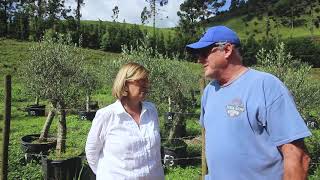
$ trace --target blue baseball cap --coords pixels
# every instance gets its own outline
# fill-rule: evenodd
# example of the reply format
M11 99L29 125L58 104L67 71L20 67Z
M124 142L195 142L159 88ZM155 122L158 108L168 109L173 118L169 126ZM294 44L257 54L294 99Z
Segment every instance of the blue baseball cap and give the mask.
M216 26L209 28L198 42L193 43L186 46L187 50L195 51L200 49L205 48L216 43L230 43L235 45L240 46L240 40L236 33L232 30L229 28L225 26Z

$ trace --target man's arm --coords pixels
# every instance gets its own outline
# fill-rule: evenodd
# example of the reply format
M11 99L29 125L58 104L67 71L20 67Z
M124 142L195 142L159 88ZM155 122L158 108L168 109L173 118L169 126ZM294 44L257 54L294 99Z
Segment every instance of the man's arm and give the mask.
M310 158L307 153L307 150L304 143L303 139L300 139L287 144L285 144L280 146L279 149L283 156L284 162L284 173L283 180L306 180L307 178L307 174L309 166L310 160Z

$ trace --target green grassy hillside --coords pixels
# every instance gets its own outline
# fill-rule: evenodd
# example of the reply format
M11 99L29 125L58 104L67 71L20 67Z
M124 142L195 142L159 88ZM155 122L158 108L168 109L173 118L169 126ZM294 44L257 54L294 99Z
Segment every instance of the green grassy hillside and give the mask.
M99 25L101 22L101 25L105 25L106 27L111 26L117 24L128 26L128 27L136 25L136 24L132 24L128 23L118 22L102 21L84 20L83 21L82 19L81 24L86 25ZM156 32L161 33L163 33L166 38L169 34L173 34L175 30L173 29L175 28L156 28ZM151 34L153 33L153 27L151 26L137 25L142 31L145 31Z
M11 74L16 75L16 72L20 71L19 70L19 65L21 62L22 64L25 59L30 58L30 53L29 49L35 42L18 41L9 39L0 39L0 76L2 77L6 74ZM96 63L100 61L101 60L107 59L111 59L117 56L119 56L119 54L115 53L110 53L102 51L89 49L84 49L86 58L86 61L90 61L92 63ZM1 83L3 79L4 78L1 78Z
M246 24L243 20L244 16L237 16L239 17L235 17L221 21L214 21L214 18L210 23L206 25L204 25L208 27L216 25L224 25L229 27L233 29L237 32L241 39L245 39L249 36L248 31L250 34L254 34L257 39L261 39L262 37L266 36L266 24L267 20L266 17L261 18L259 19L256 17L254 18ZM272 20L270 24L271 26L271 32L269 32L275 36L279 36L284 39L290 38L292 38L310 37L311 35L310 29L306 26L301 26L295 27L292 29L288 27L282 26L277 27L279 28L274 28L275 24ZM319 39L320 39L320 29L314 29L313 36Z

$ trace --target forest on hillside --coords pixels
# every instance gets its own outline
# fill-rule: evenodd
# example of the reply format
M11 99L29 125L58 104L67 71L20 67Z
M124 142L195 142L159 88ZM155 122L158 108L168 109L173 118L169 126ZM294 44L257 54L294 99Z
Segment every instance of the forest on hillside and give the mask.
M246 35L242 37L243 51L246 65L251 65L255 64L256 60L254 56L257 50L263 47L271 50L278 41L284 41L291 53L303 61L311 64L315 67L320 67L320 63L318 63L314 54L320 53L319 40L320 10L320 0L308 0L304 1L294 0L231 0L230 7L223 11L220 9L226 5L226 0L186 0L180 5L180 9L177 13L180 19L178 26L168 31L156 28L153 22L153 28L144 28L146 21L155 21L159 6L165 6L162 1L154 0L146 0L150 5L141 9L141 23L143 25L134 25L123 22L118 22L118 17L121 7L115 6L113 9L113 22L107 22L99 20L95 22L88 22L80 20L81 16L81 9L85 4L85 0L75 0L76 8L74 9L65 5L65 0L0 0L0 37L10 38L29 41L39 41L44 35L53 36L57 33L70 34L73 42L79 44L83 47L102 50L112 52L121 52L123 45L134 48L142 45L155 49L160 53L172 57L177 57L188 60L194 59L185 53L185 45L198 39L207 27L216 24L223 24L230 19L241 18L236 26L245 25L241 28L241 33ZM292 29L303 27L310 33L310 36L301 38L294 38L298 35L291 33L290 39L281 37L281 29L286 28ZM306 45L311 48L307 50L302 50Z

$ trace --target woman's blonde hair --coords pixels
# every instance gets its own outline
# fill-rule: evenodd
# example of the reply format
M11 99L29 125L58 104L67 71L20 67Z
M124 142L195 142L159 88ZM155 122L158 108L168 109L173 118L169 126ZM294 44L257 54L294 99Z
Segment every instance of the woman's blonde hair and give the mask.
M137 80L144 79L148 78L149 73L147 69L141 65L140 64L131 62L132 63L128 63L122 66L118 72L116 77L114 80L112 91L112 95L118 99L120 99L124 96L127 96L128 94L127 92L126 81L131 80Z

